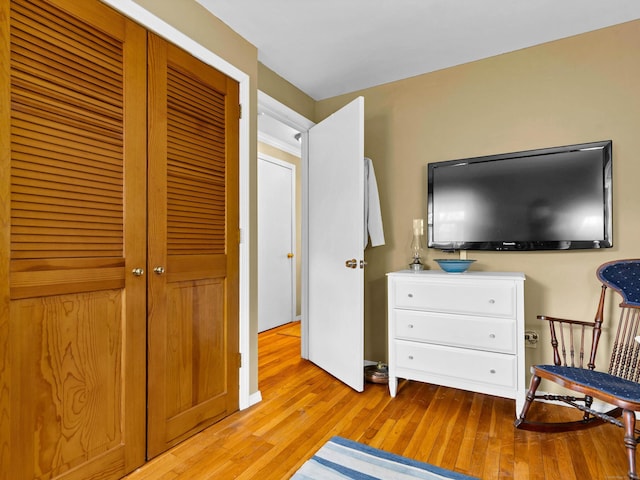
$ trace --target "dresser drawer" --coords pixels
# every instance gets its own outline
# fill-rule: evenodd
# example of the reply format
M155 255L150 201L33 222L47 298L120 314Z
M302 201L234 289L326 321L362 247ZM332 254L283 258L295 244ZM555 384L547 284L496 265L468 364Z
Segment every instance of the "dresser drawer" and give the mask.
M515 288L513 282L491 281L437 281L439 282L402 280L396 282L393 301L396 308L415 309L431 311L481 315L510 318L515 318L516 313Z
M433 313L395 309L392 314L395 325L395 338L453 346L478 349L512 354L516 352L516 321L511 319L473 316L469 315L465 316L445 313Z
M475 384L483 384L508 388L516 388L516 356L512 355L460 349L438 345L422 344L395 340L395 361L398 370L413 370L426 374L430 374L452 378Z

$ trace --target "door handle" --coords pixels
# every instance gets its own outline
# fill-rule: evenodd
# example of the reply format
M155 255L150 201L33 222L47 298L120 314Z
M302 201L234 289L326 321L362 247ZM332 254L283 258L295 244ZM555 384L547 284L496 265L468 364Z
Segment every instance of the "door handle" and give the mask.
M288 253L287 256L287 258L293 258L294 256L294 254L292 253Z
M347 268L351 268L353 269L357 268L358 264L357 260L355 258L353 259L347 260L345 261L345 265Z
M164 267L160 266L155 266L153 270L157 275L161 275L165 273L165 271Z
M368 263L364 260L360 260L360 268L363 269L364 269L364 268L367 264Z
M144 273L144 269L140 268L135 268L132 270L132 274L135 276L142 276Z

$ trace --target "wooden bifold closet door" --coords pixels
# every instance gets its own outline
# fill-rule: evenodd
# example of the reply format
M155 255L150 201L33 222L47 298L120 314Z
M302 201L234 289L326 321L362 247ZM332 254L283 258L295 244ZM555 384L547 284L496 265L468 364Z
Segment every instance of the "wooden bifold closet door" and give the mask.
M118 479L174 443L237 409L238 385L237 297L238 293L237 198L238 85L214 70L150 34L145 29L96 0L15 0L0 2L0 480Z
M3 69L1 105L11 107L2 111L1 215L2 237L0 286L0 376L0 456L2 480L116 478L144 461L146 287L144 279L131 275L132 269L146 265L146 150L145 99L139 93L146 91L146 31L97 2L19 0L2 3L3 34L10 31L10 40L3 36L1 65Z
M237 410L239 393L238 287L239 283L238 206L238 135L239 115L238 86L236 82L155 35L149 36L149 288L148 456L154 456L199 430Z

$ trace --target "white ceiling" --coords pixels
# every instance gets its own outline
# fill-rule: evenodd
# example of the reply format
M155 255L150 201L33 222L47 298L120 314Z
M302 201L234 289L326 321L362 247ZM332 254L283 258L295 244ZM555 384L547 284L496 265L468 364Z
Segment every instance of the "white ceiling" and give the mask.
M640 18L640 0L196 0L257 48L259 61L316 100L322 99L516 50L635 19Z

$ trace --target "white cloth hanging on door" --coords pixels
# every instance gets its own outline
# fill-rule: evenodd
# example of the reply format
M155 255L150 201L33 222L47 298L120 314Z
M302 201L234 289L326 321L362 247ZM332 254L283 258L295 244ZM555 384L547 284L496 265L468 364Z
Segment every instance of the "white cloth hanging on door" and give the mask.
M364 204L364 247L366 248L370 237L371 241L371 247L380 246L385 244L382 219L377 185L372 159L364 157L364 189L365 193Z

